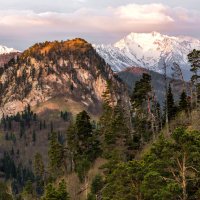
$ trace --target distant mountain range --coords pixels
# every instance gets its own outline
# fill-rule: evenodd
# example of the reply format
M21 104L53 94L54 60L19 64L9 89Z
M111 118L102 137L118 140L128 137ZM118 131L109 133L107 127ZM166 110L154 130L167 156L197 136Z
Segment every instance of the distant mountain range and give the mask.
M9 48L5 46L0 45L0 67L1 67L5 64L10 60L15 57L15 56L20 54L20 51L17 50L13 48Z
M15 52L19 52L19 51L13 48L9 48L5 46L0 45L0 55L5 54L7 54Z
M188 79L190 78L190 67L187 58L188 53L195 49L200 49L200 40L195 38L184 36L175 37L173 36L163 35L157 32L153 32L151 33L131 33L124 38L117 42L113 44L105 45L104 44L98 45L94 45L97 52L104 58L107 63L111 65L112 69L117 72L121 71L129 67L136 66L152 70L156 72L163 73L163 60L165 61L168 67L167 72L169 76L171 73L171 68L174 61L179 64L183 72L185 78Z

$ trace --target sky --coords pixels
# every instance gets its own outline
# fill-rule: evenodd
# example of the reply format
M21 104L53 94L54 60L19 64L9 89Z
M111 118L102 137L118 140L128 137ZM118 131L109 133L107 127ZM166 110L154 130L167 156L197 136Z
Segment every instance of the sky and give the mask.
M0 44L20 50L23 50L37 42L57 40L64 40L79 37L86 39L89 43L112 43L122 38L131 32L150 32L155 31L171 35L185 35L200 38L200 0L159 0L161 1L153 0L0 0Z

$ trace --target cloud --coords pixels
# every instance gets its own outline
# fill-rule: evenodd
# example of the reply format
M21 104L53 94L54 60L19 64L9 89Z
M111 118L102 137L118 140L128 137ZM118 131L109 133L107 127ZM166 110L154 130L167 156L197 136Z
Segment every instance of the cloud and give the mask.
M200 12L193 10L189 10L184 8L178 7L173 8L162 4L128 4L123 6L113 7L108 7L104 9L84 8L84 7L75 11L66 13L62 12L35 12L31 10L0 10L0 38L10 37L22 40L25 39L30 41L38 39L38 41L46 37L46 39L52 38L57 39L65 37L69 35L79 36L86 35L95 37L101 35L102 42L112 35L113 35L131 32L147 32L151 31L172 32L183 34L190 29L194 32L199 32L198 28L200 24ZM85 0L76 0L80 2Z
M172 17L168 15L167 11L169 8L161 4L148 4L144 5L134 4L128 4L128 5L117 7L119 8L114 9L114 11L115 15L119 15L119 17L125 20L132 20L136 22L137 23L141 23L158 24L168 22L172 22L174 21Z

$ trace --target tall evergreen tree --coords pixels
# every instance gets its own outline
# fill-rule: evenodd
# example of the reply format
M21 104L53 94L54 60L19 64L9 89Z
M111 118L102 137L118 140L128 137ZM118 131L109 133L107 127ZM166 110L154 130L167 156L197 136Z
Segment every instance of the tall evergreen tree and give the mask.
M179 110L182 111L188 111L189 105L187 95L185 91L184 90L181 94L179 102Z
M44 165L42 157L42 155L38 153L35 154L34 163L34 167L35 175L38 177L42 178L44 175Z
M159 139L141 159L132 161L119 163L111 173L107 174L105 184L101 192L103 200L128 200L132 199L141 200L161 200L159 199L168 200L180 199L185 200L193 199L195 200L200 198L199 188L200 182L200 175L199 171L200 167L200 132L196 131L189 131L182 128L178 128L172 133L171 138L165 139L162 135Z
M61 172L61 170L60 172L62 166L63 166L65 156L64 158L64 151L62 146L58 141L57 134L54 132L52 132L50 139L50 145L48 153L49 157L49 165L51 166L49 166L53 174L57 174Z
M46 187L45 191L45 195L42 198L42 200L67 200L71 199L69 197L68 191L67 193L66 183L63 179L59 184L57 188L52 185L54 184L49 183Z
M92 125L90 119L90 117L86 111L82 111L76 116L76 120L75 123L70 126L67 132L67 141L69 149L72 155L72 159L71 161L72 165L75 164L75 168L81 180L83 180L91 164L99 155L100 151L98 137L97 132L93 130Z
M173 93L172 92L171 86L170 84L168 88L167 99L167 107L168 117L169 121L175 117L177 109L176 108L174 101Z
M151 126L153 125L152 123L153 117L155 118L157 114L151 110L155 111L156 107L152 108L154 106L155 102L153 103L152 95L151 80L151 76L148 74L144 73L141 79L135 83L135 87L133 91L131 96L132 110L132 121L135 132L133 139L133 148L136 149L140 148L141 146L151 138L153 134Z

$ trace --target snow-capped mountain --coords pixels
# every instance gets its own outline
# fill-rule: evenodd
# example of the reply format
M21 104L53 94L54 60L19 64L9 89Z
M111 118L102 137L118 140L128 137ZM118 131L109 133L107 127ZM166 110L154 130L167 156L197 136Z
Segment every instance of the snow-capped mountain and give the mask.
M135 66L141 67L161 73L163 72L163 60L165 61L168 67L168 74L171 74L171 67L174 61L179 64L183 72L184 75L188 80L190 72L189 69L189 64L187 58L188 53L195 49L200 49L200 40L191 37L183 36L176 37L174 36L163 35L157 32L153 32L151 33L131 33L127 36L114 44L110 45L94 45L98 53L105 59L107 63L111 65L114 71L118 72L123 70L128 67Z
M16 50L13 48L9 48L5 46L1 46L0 44L0 68L10 60L16 56L20 54L20 51Z
M0 45L0 56L2 54L6 54L15 52L19 52L19 51L13 48L9 48L5 46Z

